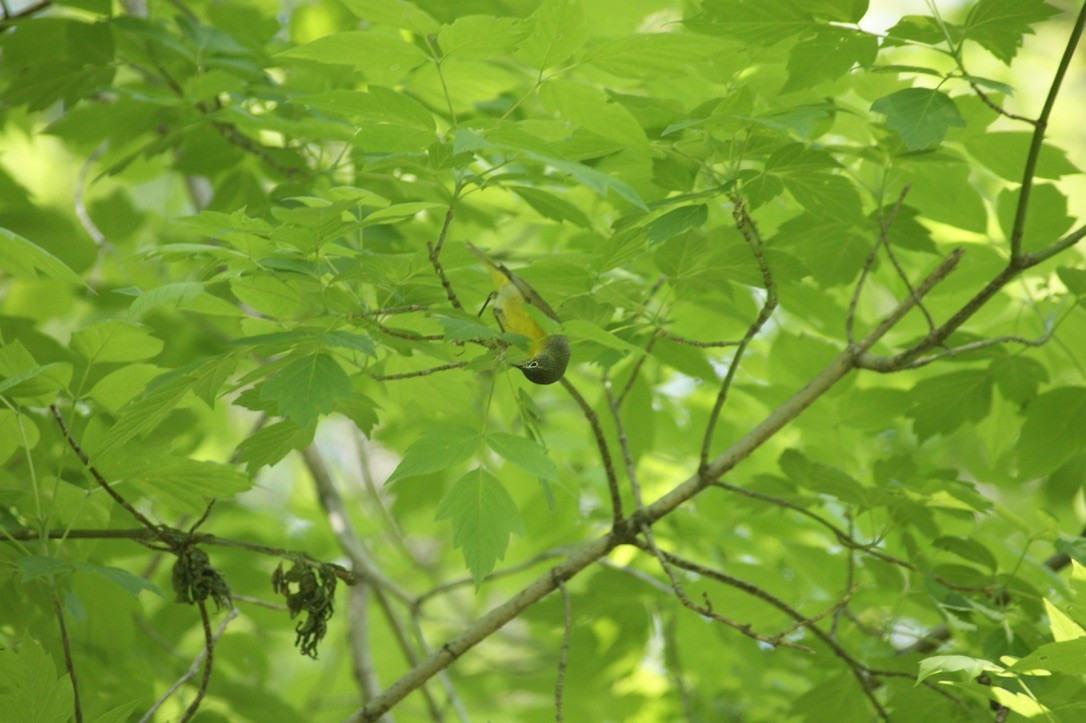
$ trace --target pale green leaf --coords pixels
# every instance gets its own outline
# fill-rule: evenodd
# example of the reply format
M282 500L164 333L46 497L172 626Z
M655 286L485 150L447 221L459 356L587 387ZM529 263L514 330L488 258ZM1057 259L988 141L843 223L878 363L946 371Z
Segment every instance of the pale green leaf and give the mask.
M553 461L549 457L546 450L538 442L523 436L501 433L491 433L486 436L486 442L491 448L505 459L526 471L541 478L551 480L557 479L557 471Z
M461 549L477 590L499 560L504 559L511 533L525 534L518 507L500 481L482 469L475 469L461 477L439 503L435 516L436 521L448 520L452 523L454 547Z
M925 150L940 145L950 127L964 127L965 122L952 99L940 91L923 88L907 88L878 99L871 106L872 111L886 116L886 126L900 135L909 151Z
M1030 403L1026 411L1026 417L1018 441L1018 458L1021 473L1028 477L1035 477L1050 473L1083 449L1086 439L1086 387L1065 386L1050 390L1040 395Z
M79 354L90 364L115 362L138 361L154 357L162 351L164 344L161 340L153 336L147 328L137 324L118 320L108 320L99 322L74 333L71 342L72 349Z
M292 420L300 427L308 427L320 417L333 411L337 400L349 396L352 391L351 381L340 365L327 353L317 353L293 360L261 386L260 399L267 401L275 401L279 414Z
M427 428L418 439L408 447L403 458L385 484L390 484L398 480L448 469L470 459L478 448L479 440L478 432L463 426L450 424Z
M21 278L37 279L41 273L49 277L69 281L81 287L87 286L83 279L59 259L36 244L6 228L0 227L0 270Z

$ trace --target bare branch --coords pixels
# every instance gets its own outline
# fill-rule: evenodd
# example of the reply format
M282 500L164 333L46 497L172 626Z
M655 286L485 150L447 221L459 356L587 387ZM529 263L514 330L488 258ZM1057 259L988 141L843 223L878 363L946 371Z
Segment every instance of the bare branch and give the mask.
M717 395L705 429L699 460L699 472L707 467L715 428L744 353L751 342L772 315L777 305L777 292L775 283L763 252L764 244L757 227L747 211L745 204L739 196L733 195L732 200L734 204L733 215L736 226L746 241L754 256L761 272L766 296L758 315L748 328L742 339L738 344Z
M54 609L60 631L62 648L64 655L66 671L72 686L74 711L74 718L77 723L82 723L83 717L80 701L79 689L72 656L69 636L66 624L62 605L58 596L54 593L53 598Z
M1037 164L1042 149L1049 118L1056 102L1062 83L1086 24L1086 3L1080 10L1062 57L1055 73L1041 112L1037 119L1029 150L1024 167L1017 205L1010 236L1010 257L1012 265L1022 256L1022 240L1031 192L1035 178Z
M201 600L196 603L200 612L205 642L204 653L203 674L195 697L182 716L181 723L187 723L196 713L206 693L213 667L213 652L216 639L211 631L210 620L205 601Z
M712 341L699 341L676 335L661 328L656 330L656 336L660 337L682 344L700 348L718 348L739 346L741 341L728 340Z
M695 474L646 507L623 521L621 526L575 550L556 566L527 585L514 595L469 625L458 635L421 661L372 701L354 714L353 720L373 721L473 647L557 588L557 580L566 581L605 556L618 545L633 542L642 522L653 523L702 491L711 483L748 456L854 368L855 357L870 348L913 308L916 298L922 298L955 268L962 255L959 250L950 254L917 287L916 296L903 299L893 311L862 340L842 353L806 385L728 449L713 459L705 470ZM828 644L840 647L830 638Z
M455 208L460 196L463 187L461 179L456 180L453 191L436 244L427 241L428 257L446 293L446 297L452 306L457 309L462 309L462 305L451 285L440 262L440 255L446 240L447 234L455 212Z
M113 499L139 522L152 532L158 533L161 528L149 520L118 493L110 485L94 466L90 464L89 458L70 433L56 404L51 404L49 408L61 431L70 446L97 483Z
M622 521L623 517L622 502L615 471L609 448L597 415L581 394L576 389L568 379L563 377L560 382L581 409L593 432L599 451L607 479L611 503L613 524L616 528Z
M400 380L421 377L467 366L468 362L456 362L416 371L391 374L387 375L369 374L373 379L380 382Z

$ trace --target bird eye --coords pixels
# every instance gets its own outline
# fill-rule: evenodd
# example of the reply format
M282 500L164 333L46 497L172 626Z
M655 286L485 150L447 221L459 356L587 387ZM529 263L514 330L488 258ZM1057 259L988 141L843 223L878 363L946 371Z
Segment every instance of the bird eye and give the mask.
M533 360L531 361L525 365L525 368L536 368L540 365L537 361Z

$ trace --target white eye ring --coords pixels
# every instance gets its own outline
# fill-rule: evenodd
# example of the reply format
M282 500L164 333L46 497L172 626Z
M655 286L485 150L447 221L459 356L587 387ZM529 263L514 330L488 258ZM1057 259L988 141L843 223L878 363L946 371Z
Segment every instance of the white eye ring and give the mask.
M539 365L538 361L533 360L531 361L525 365L525 368L535 368L539 366Z

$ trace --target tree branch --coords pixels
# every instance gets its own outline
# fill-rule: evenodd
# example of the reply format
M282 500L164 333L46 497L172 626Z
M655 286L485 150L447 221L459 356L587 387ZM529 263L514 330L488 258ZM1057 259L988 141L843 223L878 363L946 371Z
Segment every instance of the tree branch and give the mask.
M749 455L855 367L855 357L870 348L914 307L916 299L923 297L955 268L963 253L959 249L947 256L917 287L916 293L901 301L896 308L859 343L843 352L805 386L731 447L713 460L703 472L698 472L646 507L623 521L620 527L572 552L567 558L473 623L393 683L379 696L354 714L353 720L374 721L427 680L451 664L463 654L558 587L557 581L566 581L605 556L618 545L631 542L638 533L642 522L651 523L663 517L694 496Z
M74 719L76 723L82 723L83 717L80 701L79 689L70 645L70 640L66 624L62 605L58 596L54 593L53 598L54 609L60 631L62 648L64 655L66 671L72 686L74 711Z
M612 511L613 526L617 527L623 519L622 501L614 466L607 442L597 414L567 378L563 377L560 382L581 409L593 432L607 479Z
M1086 3L1080 10L1062 57L1056 71L1041 112L1036 121L1028 154L1024 165L1021 185L1010 237L1010 256L1012 265L1020 258L1022 240L1031 192L1049 118L1053 109L1063 81L1086 23Z

